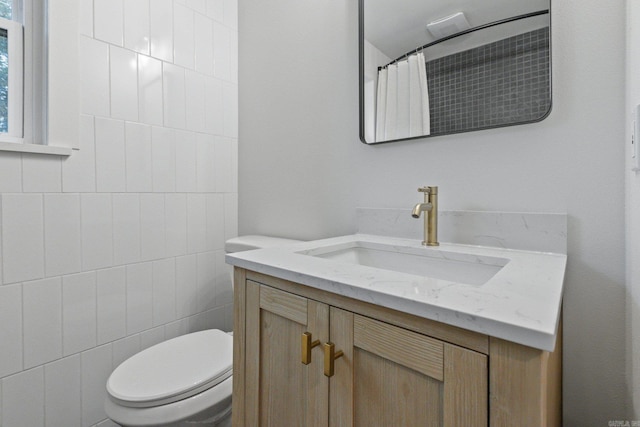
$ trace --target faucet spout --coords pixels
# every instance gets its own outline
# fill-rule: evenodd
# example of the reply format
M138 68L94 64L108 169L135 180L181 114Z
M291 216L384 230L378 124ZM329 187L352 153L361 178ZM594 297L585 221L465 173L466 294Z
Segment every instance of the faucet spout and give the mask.
M411 214L413 218L419 218L422 212L426 212L424 219L424 239L422 243L425 246L439 246L437 229L438 205L438 189L437 185L432 187L423 187L418 189L418 191L424 193L424 202L416 204L412 210Z
M416 204L412 211L412 217L415 218L419 218L422 212L427 212L432 210L434 206L430 203L419 203L417 204Z

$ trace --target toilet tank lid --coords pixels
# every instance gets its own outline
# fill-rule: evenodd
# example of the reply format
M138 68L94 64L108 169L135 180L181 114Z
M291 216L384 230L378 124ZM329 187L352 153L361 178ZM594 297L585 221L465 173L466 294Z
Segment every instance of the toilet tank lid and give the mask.
M247 235L233 238L226 241L225 246L226 253L233 253L256 249L268 248L273 247L296 243L300 243L302 241L268 236L257 235Z

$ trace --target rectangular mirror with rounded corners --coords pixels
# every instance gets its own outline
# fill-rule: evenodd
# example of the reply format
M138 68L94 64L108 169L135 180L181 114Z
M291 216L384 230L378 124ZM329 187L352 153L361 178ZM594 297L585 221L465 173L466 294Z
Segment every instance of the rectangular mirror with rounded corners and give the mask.
M444 135L542 121L551 111L550 0L493 0L486 2L467 0L359 0L360 108L360 140L367 144L374 144Z

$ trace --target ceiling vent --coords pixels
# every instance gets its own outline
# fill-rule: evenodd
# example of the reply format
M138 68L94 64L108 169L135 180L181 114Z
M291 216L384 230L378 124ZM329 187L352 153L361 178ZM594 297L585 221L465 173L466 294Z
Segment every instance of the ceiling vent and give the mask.
M440 39L460 32L469 29L470 26L463 12L459 12L449 16L444 17L427 24L427 28L432 35L437 39Z

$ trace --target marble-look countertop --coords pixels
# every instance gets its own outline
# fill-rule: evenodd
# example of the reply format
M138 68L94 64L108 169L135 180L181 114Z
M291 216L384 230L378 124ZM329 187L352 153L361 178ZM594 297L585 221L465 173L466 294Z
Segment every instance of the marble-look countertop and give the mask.
M360 234L346 236L300 243L278 247L227 254L226 261L232 265L422 317L547 351L553 351L560 316L566 260L566 254L447 243L441 242L438 248L424 248L419 240ZM438 258L465 260L472 263L481 263L488 259L498 260L503 267L483 284L460 283L455 281L398 272L312 256L331 248L350 247L358 244L363 241L365 245L390 245L403 252L423 253Z

